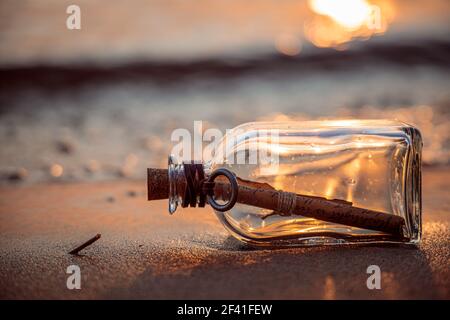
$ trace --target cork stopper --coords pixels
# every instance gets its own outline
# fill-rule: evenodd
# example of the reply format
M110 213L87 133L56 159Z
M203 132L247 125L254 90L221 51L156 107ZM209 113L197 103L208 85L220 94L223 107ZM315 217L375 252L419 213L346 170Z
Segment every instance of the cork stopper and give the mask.
M154 200L167 199L169 196L169 186L168 169L163 169L147 168L147 176L148 196L148 200Z

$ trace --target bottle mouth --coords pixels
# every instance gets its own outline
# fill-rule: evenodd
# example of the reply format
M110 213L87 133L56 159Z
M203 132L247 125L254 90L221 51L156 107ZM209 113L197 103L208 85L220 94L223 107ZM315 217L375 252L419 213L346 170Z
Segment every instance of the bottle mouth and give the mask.
M177 179L176 178L179 172L180 168L177 166L175 158L173 155L169 155L168 160L168 166L169 188L169 213L172 214L176 211L178 204L178 199L176 187L176 183Z
M179 164L173 155L169 155L168 160L169 201L169 213L173 214L180 203L182 207L204 207L208 204L217 211L225 212L231 209L237 201L238 193L238 184L236 176L234 173L225 168L219 168L206 177L203 165L202 163L183 163ZM221 175L228 180L230 185L230 199L223 204L216 202L213 195L214 191L214 180Z

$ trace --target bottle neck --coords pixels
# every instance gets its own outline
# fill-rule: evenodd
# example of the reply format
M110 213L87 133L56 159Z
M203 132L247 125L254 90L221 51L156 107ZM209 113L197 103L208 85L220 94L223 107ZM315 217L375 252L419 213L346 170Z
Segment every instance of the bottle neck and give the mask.
M175 164L169 159L168 173L169 181L169 210L170 214L174 213L179 205L183 202L184 191L186 187L186 181L184 173L184 166L181 164Z
M169 211L172 215L180 204L181 207L197 207L195 206L204 207L206 201L205 196L200 190L202 181L206 178L206 170L202 163L183 163L179 164L175 162L173 157L169 157L168 171L169 183Z

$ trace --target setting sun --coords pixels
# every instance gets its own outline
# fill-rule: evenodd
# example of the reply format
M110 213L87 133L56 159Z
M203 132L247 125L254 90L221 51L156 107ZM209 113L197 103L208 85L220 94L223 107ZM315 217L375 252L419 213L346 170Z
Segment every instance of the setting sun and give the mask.
M340 1L328 0L310 0L309 3L310 8L315 12L319 14L328 16L344 27L350 29L356 29L360 27L365 23L369 21L372 11L372 7L366 0L344 0Z

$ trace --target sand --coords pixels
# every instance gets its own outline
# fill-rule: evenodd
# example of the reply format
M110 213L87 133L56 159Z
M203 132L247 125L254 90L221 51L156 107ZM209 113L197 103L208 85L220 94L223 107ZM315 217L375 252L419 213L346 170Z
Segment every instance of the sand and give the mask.
M177 211L172 217L167 213L167 201L146 202L145 181L127 181L123 180L104 182L65 183L8 186L0 187L0 297L4 299L109 299L123 298L176 299L439 299L450 299L450 278L449 263L450 253L449 204L450 172L448 167L424 168L424 233L422 243L417 247L389 245L363 246L329 246L273 250L256 250L242 244L227 234L210 209L186 209ZM366 285L368 265L379 265L382 273L381 290L369 290ZM81 268L81 290L68 290L66 268L73 263ZM67 252L100 232L101 239L82 251L82 256L71 256Z

